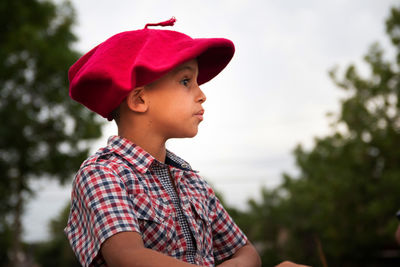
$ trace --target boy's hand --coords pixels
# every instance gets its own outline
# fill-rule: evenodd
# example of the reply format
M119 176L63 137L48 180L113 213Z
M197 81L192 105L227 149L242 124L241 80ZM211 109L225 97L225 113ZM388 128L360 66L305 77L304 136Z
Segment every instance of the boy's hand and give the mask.
M289 261L285 261L276 266L274 267L309 267L311 266L303 265L296 264L294 263Z
M296 264L292 262L286 261L283 262L276 266L274 267L311 267L307 265L302 265ZM217 266L218 267L241 267L241 266L237 264L233 261L228 260Z

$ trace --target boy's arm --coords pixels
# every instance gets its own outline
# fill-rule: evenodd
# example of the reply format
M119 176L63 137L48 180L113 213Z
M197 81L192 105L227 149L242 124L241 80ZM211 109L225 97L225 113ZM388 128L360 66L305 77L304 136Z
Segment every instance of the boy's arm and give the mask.
M261 265L261 260L257 252L252 244L248 242L246 245L241 248L233 255L231 259L226 261L216 267L260 267ZM285 261L276 266L277 267L311 267L309 266L296 264L292 262L286 261Z
M261 260L256 250L253 245L249 242L247 242L244 246L237 250L235 254L232 257L232 258L226 261L219 265L217 266L220 267L260 267L261 265Z
M121 232L110 237L102 244L101 251L102 255L108 266L112 267L116 266L121 267L137 267L141 266L164 267L186 267L197 266L176 259L153 250L144 247L142 239L140 234L136 232Z

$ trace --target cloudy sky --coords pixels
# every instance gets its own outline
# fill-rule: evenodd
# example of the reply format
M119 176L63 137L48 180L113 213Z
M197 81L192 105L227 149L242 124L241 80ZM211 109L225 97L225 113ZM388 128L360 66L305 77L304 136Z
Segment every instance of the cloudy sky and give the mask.
M384 32L384 19L388 16L389 7L400 2L392 0L332 0L328 1L314 0L208 0L196 1L184 0L156 1L120 0L71 0L76 9L77 23L74 30L79 39L75 47L83 53L118 32L143 28L146 23L163 21L175 16L177 20L175 26L167 29L181 31L193 37L222 37L230 39L236 44L236 54L228 67L217 77L201 87L207 96L205 118L200 127L199 134L193 139L169 140L168 148L187 160L223 195L229 204L244 209L249 197L258 199L261 186L273 187L280 183L281 172L296 173L291 152L297 144L301 143L307 148L312 146L314 137L329 134L329 121L326 116L327 112L339 110L339 99L345 95L332 84L327 73L333 67L337 65L343 70L349 63L355 63L367 74L367 69L362 66L362 57L373 42L378 41L385 47L390 46ZM36 199L29 204L25 218L25 240L40 240L47 237L47 221L56 215L69 199L70 186L60 187L54 182L42 181L34 185L38 192ZM104 137L92 147L94 152L97 147L105 145L108 136L116 133L116 127L110 122L104 129Z

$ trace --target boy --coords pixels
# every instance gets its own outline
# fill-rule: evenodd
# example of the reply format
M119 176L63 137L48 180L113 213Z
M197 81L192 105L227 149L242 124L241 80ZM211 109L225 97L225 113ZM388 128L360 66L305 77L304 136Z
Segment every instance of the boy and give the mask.
M115 35L86 54L71 67L69 74L71 97L109 120L116 120L119 135L110 138L107 146L85 161L74 179L70 217L65 231L72 247L82 266L214 266L216 259L223 266L261 266L260 259L255 249L223 208L208 184L184 161L165 148L165 142L171 138L195 137L199 124L203 119L204 110L202 105L207 98L198 86L213 78L228 64L234 53L233 43L225 39L193 39L179 32L150 29L146 27L173 25L175 19L157 24L149 24L142 30L126 32Z

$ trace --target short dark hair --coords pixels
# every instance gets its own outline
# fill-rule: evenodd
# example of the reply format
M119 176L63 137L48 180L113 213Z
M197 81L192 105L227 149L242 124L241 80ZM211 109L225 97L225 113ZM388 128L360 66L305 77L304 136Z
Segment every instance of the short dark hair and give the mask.
M120 104L118 107L113 110L110 114L111 118L118 124L120 119Z

